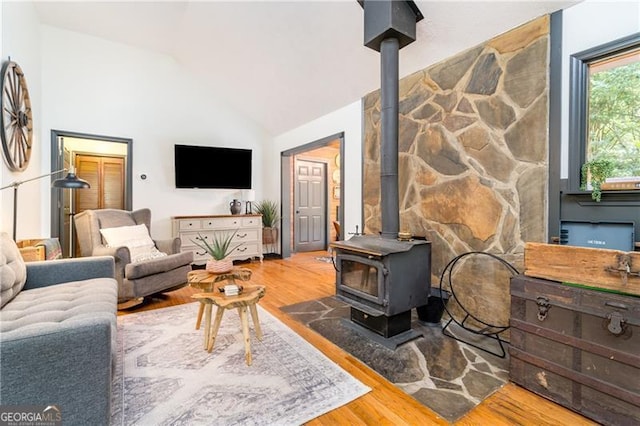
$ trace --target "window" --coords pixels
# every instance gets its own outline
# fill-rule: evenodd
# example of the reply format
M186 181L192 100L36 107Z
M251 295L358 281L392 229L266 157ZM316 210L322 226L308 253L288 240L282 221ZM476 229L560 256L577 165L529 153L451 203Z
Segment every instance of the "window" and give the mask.
M576 190L580 186L582 165L588 161L607 160L612 164L610 177L619 180L640 180L640 33L571 56L570 141L570 188Z
M640 47L630 51L589 63L588 102L587 108L588 114L586 160L607 159L614 163L613 177L640 176Z

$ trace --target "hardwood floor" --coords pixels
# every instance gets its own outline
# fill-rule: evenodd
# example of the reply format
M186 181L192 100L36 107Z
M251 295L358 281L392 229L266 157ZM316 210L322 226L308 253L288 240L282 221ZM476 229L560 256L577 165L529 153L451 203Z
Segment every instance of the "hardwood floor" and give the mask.
M268 291L259 304L282 321L297 333L319 349L328 357L366 385L372 388L371 392L344 406L311 421L307 425L410 425L445 424L449 423L396 387L357 359L333 344L312 330L293 320L280 311L280 307L335 294L335 273L331 264L316 260L316 256L326 256L326 251L292 255L289 259L273 259L236 265L252 269L252 282L266 285ZM509 383L491 396L455 424L457 425L595 425L596 423L513 384ZM193 302L191 295L199 290L186 287L168 294L165 298L152 300L129 311L120 311L119 315Z

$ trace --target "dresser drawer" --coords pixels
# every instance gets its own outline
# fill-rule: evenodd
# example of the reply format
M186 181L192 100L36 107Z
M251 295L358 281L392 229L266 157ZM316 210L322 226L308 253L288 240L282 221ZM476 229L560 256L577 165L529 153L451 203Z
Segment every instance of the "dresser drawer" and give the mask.
M179 223L179 230L182 231L193 230L197 230L202 228L202 221L198 220L180 220Z
M222 239L231 234L236 230L228 229L224 229L222 230L213 230L194 232L196 231L184 232L181 233L181 245L183 249L199 249L197 244L201 239L210 244L212 244L215 238ZM258 241L258 230L254 229L238 229L235 234L232 240L232 247L241 244L244 246L249 242L254 243Z
M205 229L231 229L240 228L242 225L242 219L240 218L225 217L225 218L206 219L202 220L202 227Z
M231 229L224 229L220 230L211 230L196 232L182 233L183 236L187 236L187 238L190 242L190 245L197 245L192 241L198 241L202 239L205 243L212 244L217 239L221 241L232 235L235 230ZM248 240L247 236L247 232L242 230L238 230L232 239L232 243L235 244L239 242ZM245 237L241 239L240 235L245 235Z
M208 255L204 250L197 248L189 251L192 251L194 256L194 263L206 263L206 261L210 260L212 256ZM185 251L184 248L183 251Z
M232 241L235 243L240 242L258 241L258 229L239 229L236 233Z
M260 217L251 217L249 218L242 218L241 222L243 227L261 227L262 221Z
M254 242L253 243L243 244L240 246L235 248L232 252L230 256L237 259L247 258L260 255L258 248L258 244Z

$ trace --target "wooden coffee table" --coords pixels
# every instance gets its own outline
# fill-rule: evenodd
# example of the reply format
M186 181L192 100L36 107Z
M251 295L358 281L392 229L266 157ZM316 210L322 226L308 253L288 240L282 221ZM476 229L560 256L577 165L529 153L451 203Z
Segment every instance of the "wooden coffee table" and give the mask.
M245 358L247 365L251 365L252 359L250 348L250 338L247 309L251 314L257 339L262 341L262 333L259 322L256 305L265 293L265 286L245 284L241 293L235 296L227 296L218 289L226 285L235 284L235 279L246 281L250 280L251 270L239 268L225 274L213 274L200 270L188 272L188 281L192 286L205 290L205 292L195 294L191 296L201 302L195 329L199 329L203 311L205 315L204 347L208 352L212 352L224 312L228 309L237 309L241 320L245 351ZM218 307L212 329L211 327L211 312L214 305Z
M237 284L234 280L248 281L250 280L252 271L245 268L233 268L230 272L218 274L209 272L205 270L196 270L188 272L188 282L190 286L205 291L203 292L211 293L215 291L220 291L216 288L229 284ZM200 328L203 312L204 312L205 304L201 303L198 314L196 325L196 329ZM208 326L210 319L211 310L209 307L209 317L206 318L205 331L208 335Z

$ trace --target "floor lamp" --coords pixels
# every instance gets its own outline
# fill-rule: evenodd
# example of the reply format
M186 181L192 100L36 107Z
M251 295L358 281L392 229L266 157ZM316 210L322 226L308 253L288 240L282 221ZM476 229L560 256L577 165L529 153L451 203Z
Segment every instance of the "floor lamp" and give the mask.
M73 165L70 169L68 174L63 178L55 180L52 184L52 187L59 188L67 188L71 190L91 187L87 181L80 179L76 176ZM69 201L72 203L70 211L70 220L69 237L69 256L73 256L75 254L74 245L74 240L73 236L74 232L74 217L75 215L73 201Z
M13 240L16 241L17 219L17 208L18 190L19 186L25 183L64 172L68 169L62 169L53 172L32 178L22 181L16 181L6 186L0 188L0 191L5 189L14 188L13 211ZM63 178L55 180L52 184L53 187L60 188L72 188L70 189L86 188L90 187L89 183L81 179L77 178L73 166L67 175Z

